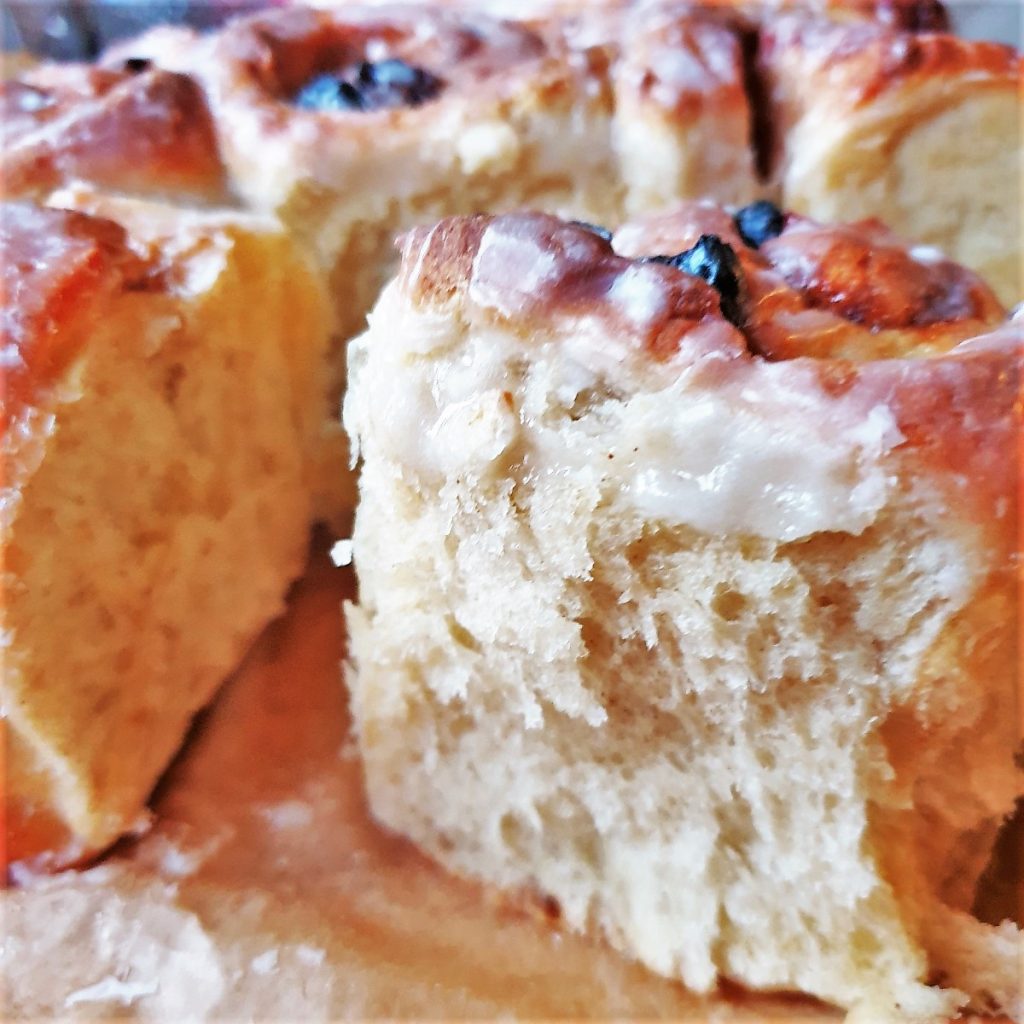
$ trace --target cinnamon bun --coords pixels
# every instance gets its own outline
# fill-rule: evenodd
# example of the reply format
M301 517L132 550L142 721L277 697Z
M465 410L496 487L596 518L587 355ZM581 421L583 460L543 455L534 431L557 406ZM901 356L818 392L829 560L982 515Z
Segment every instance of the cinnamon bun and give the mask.
M448 214L527 207L551 210L588 220L617 223L626 212L645 212L666 201L707 192L730 201L746 201L757 188L747 144L749 126L740 47L731 28L707 22L687 4L671 3L647 10L591 12L603 26L583 40L572 24L554 16L534 23L502 21L474 11L412 6L283 9L240 20L213 37L198 37L181 30L159 30L114 51L112 61L131 53L195 75L207 92L234 187L250 206L275 212L311 247L329 275L339 312L339 336L359 328L393 263L393 236L405 228Z
M345 421L363 463L354 544L360 599L348 608L353 706L373 813L459 874L547 894L570 928L599 933L628 955L703 992L723 976L755 989L796 989L880 1019L931 1019L964 1005L1020 1011L1015 940L971 916L974 888L997 827L1023 789L1016 751L1017 492L1022 330L977 276L870 223L829 228L762 203L733 213L702 202L612 234L537 214L449 219L404 236L400 274L382 293L365 335L352 343Z

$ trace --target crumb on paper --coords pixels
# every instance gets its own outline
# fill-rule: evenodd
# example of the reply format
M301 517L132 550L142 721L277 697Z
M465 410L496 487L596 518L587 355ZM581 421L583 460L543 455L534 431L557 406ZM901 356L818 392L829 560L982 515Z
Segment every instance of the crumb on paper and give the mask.
M76 990L65 998L64 1005L69 1008L83 1003L104 1002L117 1002L127 1006L139 999L157 994L159 990L159 983L155 980L147 982L122 980L111 974L90 986Z
M252 961L250 966L253 973L261 976L265 976L273 972L276 968L278 964L278 953L276 949L270 949L256 957Z
M330 556L335 566L342 567L351 565L353 560L353 544L351 539L337 541L331 549Z

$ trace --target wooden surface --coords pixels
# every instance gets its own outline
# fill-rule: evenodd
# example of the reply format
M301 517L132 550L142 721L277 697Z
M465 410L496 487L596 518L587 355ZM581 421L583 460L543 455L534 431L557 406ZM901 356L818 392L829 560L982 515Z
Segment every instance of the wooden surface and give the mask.
M527 900L514 901L445 875L407 843L375 826L366 811L338 666L345 655L339 604L352 592L351 572L332 568L320 546L283 619L270 628L200 724L155 798L156 824L145 837L124 843L99 866L85 873L32 881L5 896L0 976L6 978L5 1017L49 1018L123 1016L180 1021L189 1019L316 1020L351 1018L631 1018L736 1021L836 1019L825 1007L795 998L757 999L732 991L700 999L595 944L562 932Z

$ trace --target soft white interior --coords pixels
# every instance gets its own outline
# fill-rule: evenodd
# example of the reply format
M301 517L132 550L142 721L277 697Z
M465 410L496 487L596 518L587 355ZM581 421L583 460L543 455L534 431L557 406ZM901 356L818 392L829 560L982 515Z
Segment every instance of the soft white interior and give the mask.
M876 819L908 807L879 728L893 709L918 700L917 674L929 650L978 586L972 536L946 519L926 487L899 483L884 454L900 440L885 406L865 412L825 398L794 364L762 364L731 394L701 376L600 359L613 345L536 332L526 344L492 327L469 331L456 317L414 311L392 285L352 350L346 422L364 460L355 541L361 601L350 609L353 701L374 812L453 869L504 886L531 885L556 897L570 926L600 930L619 948L701 990L722 974L760 988L796 988L885 1019L949 1013L964 997L924 986L928 965L914 909L889 883L885 865L908 837L876 829Z

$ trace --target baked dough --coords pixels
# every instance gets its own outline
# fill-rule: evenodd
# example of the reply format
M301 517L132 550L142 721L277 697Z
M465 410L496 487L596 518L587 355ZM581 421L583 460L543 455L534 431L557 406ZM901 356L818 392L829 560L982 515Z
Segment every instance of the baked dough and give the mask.
M600 40L612 56L611 74L614 98L613 139L625 191L623 212L627 217L658 210L683 198L710 197L726 203L746 203L760 192L750 141L753 125L745 72L743 35L736 25L682 5L661 3L644 9L619 11L599 17L592 12L570 21L563 30L578 43Z
M79 64L39 64L0 84L0 116L4 125L4 144L0 160L5 198L43 197L59 185L77 181L128 194L185 198L194 203L223 203L228 197L223 167L219 159L213 125L202 91L190 77L150 67L147 61L134 60L105 69Z
M330 282L336 317L331 392L342 389L340 343L361 321L390 265L393 231L453 211L532 204L607 223L698 192L742 203L759 190L749 138L758 128L749 57L758 38L780 130L779 186L796 205L833 212L820 196L803 202L803 180L789 157L815 135L808 126L835 86L838 134L825 137L811 177L825 175L868 124L907 125L894 111L923 111L938 96L981 126L1003 124L1016 108L1007 98L1007 51L894 31L943 28L936 3L830 3L813 4L841 22L879 21L883 25L844 27L743 4L721 3L713 13L679 3L545 4L544 18L528 25L497 22L479 13L345 8L324 14L299 8L256 16L203 39L183 30L161 30L108 54L103 67L39 64L0 86L5 196L43 198L56 186L83 180L102 190L174 201L177 210L67 194L59 202L92 207L128 225L127 238L104 229L40 290L39 308L63 310L52 325L33 328L56 342L41 364L58 374L114 374L82 339L102 319L99 337L161 337L194 306L268 311L255 349L277 359L287 344L304 354L324 346L312 336L329 330L316 287L291 244L268 222L189 210L230 200L279 215ZM792 217L784 235L764 245L765 260L741 249L749 345L773 361L809 355L830 361L937 356L1001 318L1001 307L980 283L926 248L908 253L877 224L836 233ZM224 621L186 630L200 653L174 666L177 677L200 680L141 756L134 781L110 780L97 765L120 746L89 741L64 764L41 749L88 719L79 693L65 716L62 693L76 678L73 663L50 695L41 683L27 689L33 701L55 701L44 726L19 724L9 736L14 855L50 850L53 864L99 847L130 824L186 722L244 643L275 607L267 595L290 578L283 549L297 541L301 487L273 520L236 529L231 554L256 540L270 584L256 584ZM963 197L967 241L933 237L1004 282L1018 259L1020 192L1007 185L1007 146L994 156L979 143L970 179L994 183ZM314 75L379 63L395 56L437 78L437 88L410 107L331 112L297 110L293 101ZM314 476L342 490L314 497L314 515L349 508L348 483L329 419L314 455L301 446L283 461L272 459L264 484ZM963 814L957 809L940 842L950 849L944 898L964 907L998 815L989 813L979 841L965 849ZM618 244L641 253L660 230L666 247L689 247L708 225L735 243L727 215L709 210L624 231ZM858 192L867 212L886 212L908 233L930 238L931 189L921 188L896 215L888 193ZM156 656L154 673L116 696L117 660L107 665L96 690L120 708L147 687L166 688L167 666ZM51 671L45 630L4 650L12 672ZM69 476L46 428L30 448L46 456L36 469L52 473L55 510ZM307 415L324 411L311 376L302 383L285 373L278 404L304 398ZM116 297L108 320L106 287L82 292L82 319L66 318L70 298L94 271ZM248 473L254 452L219 451L216 437L203 455ZM880 53L876 101L847 88ZM63 417L93 408L86 393L70 402L50 396ZM5 487L19 496L19 458L5 456ZM294 302L299 340L286 340L281 309ZM844 215L861 211L830 183L825 193ZM17 539L4 555L14 567L4 583L19 595ZM221 333L221 313L198 326L204 346ZM35 315L31 288L17 295L15 314ZM225 345L250 321L226 315ZM206 655L202 646L216 628L230 638ZM53 563L86 564L85 544ZM30 387L24 405L48 423ZM64 253L63 221L53 236L54 253ZM886 63L902 46L909 56L895 69ZM14 451L27 440L16 431L4 441ZM21 596L10 601L14 617L29 607ZM867 39L858 64L846 49ZM216 266L215 279L204 281L196 268ZM957 141L953 164L969 151Z
M5 1014L15 1020L89 1019L154 1021L589 1020L715 1021L719 1024L837 1024L842 1019L810 1001L750 997L737 991L701 997L626 960L602 944L566 933L535 908L496 897L439 869L408 842L376 825L366 809L360 762L351 737L347 695L337 679L346 639L337 609L355 591L352 575L332 567L323 543L315 543L310 568L289 597L289 613L267 630L194 733L188 746L159 789L154 827L136 842L123 845L92 870L36 880L0 896L4 938L0 948Z
M3 569L2 647L7 859L47 868L74 862L146 822L145 801L199 711L260 630L281 609L287 585L303 567L310 517L314 450L325 413L325 351L329 315L319 279L279 227L261 218L224 214L190 214L136 200L106 198L80 189L53 197L56 208L7 203L2 210L4 395L3 470L0 517Z
M354 543L360 601L348 607L353 705L373 813L456 872L504 887L532 887L553 898L571 928L602 933L623 952L701 992L724 976L756 989L798 989L877 1019L938 1019L963 1005L1021 1011L1015 929L982 926L969 911L994 832L1022 790L1016 752L1017 476L1021 331L977 277L927 250L902 248L875 224L828 228L771 211L746 247L731 216L710 204L692 204L663 219L622 229L612 246L597 233L537 214L451 219L405 236L400 276L384 290L365 335L352 343L345 421L363 461Z
M876 216L901 234L935 246L983 275L1008 305L1024 299L1021 103L1022 61L1013 48L985 42L968 42L947 34L902 32L877 24L848 25L799 15L785 15L764 24L760 39L760 63L769 88L775 142L772 171L784 204L823 220Z
M132 53L196 75L207 91L235 189L252 207L276 212L314 250L331 279L340 336L357 331L393 264L393 237L399 230L452 213L531 206L603 223L708 189L725 200L745 201L755 192L741 56L734 34L724 26L691 24L700 20L689 5L670 3L651 11L610 14L603 30L581 45L557 18L532 25L494 19L478 12L409 6L377 9L350 6L323 12L296 6L243 19L210 38L180 30L159 30L114 51L113 61ZM430 76L435 88L405 104L374 91L362 109L311 109L302 91L321 75L361 73L394 58ZM655 181L651 166L661 162L663 179Z

